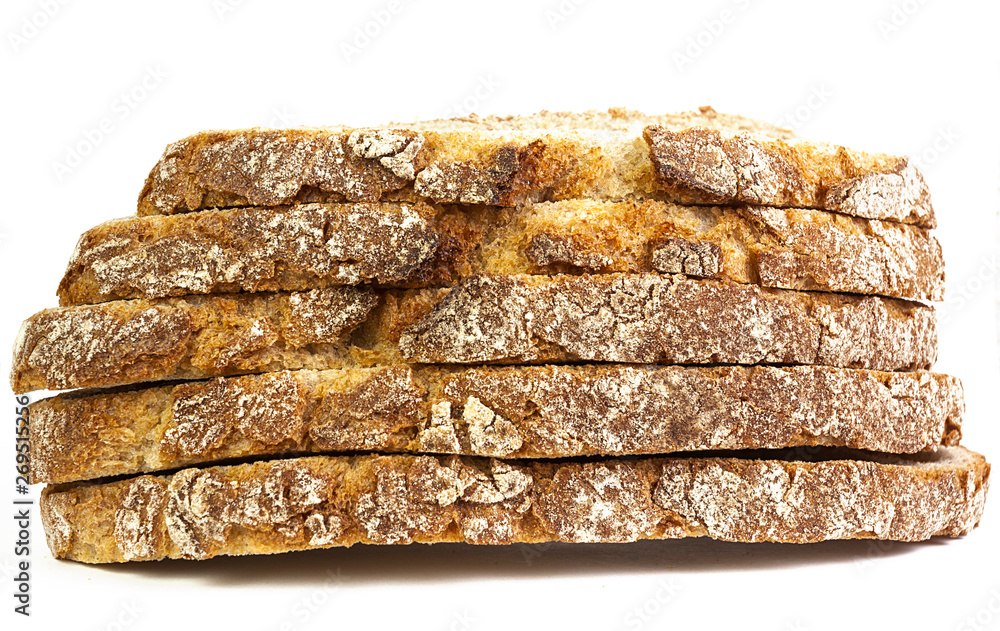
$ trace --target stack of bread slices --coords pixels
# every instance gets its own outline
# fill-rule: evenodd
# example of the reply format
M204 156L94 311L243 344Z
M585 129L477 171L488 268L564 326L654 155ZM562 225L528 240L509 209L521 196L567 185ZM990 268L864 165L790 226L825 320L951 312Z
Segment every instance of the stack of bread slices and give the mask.
M623 542L705 536L734 542L811 542L855 537L910 541L966 534L980 521L990 469L983 457L958 446L964 408L961 384L955 377L928 372L938 352L933 302L943 298L944 270L929 193L919 171L907 159L794 139L787 130L706 109L656 117L627 111L434 121L382 127L203 132L170 145L145 182L136 216L104 223L83 234L58 291L61 306L28 318L17 341L12 378L15 392L76 389L30 405L32 482L45 483L41 514L54 556L93 563L271 553L363 543Z

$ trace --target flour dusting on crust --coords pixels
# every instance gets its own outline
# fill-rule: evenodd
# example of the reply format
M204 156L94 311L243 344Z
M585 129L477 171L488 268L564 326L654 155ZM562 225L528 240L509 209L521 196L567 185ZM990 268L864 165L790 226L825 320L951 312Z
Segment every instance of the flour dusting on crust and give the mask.
M114 539L126 561L153 559L162 545L161 517L166 497L166 486L162 481L150 476L143 476L133 480L115 515Z

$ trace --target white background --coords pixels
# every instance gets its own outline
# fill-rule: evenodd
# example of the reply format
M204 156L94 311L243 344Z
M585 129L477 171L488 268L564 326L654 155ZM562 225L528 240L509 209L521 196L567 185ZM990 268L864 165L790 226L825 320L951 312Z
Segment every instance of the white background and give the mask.
M819 3L779 0L631 4L606 0L492 3L370 0L348 3L189 0L168 2L6 0L1 11L4 134L0 162L0 267L3 271L0 347L9 348L22 318L56 303L55 289L79 233L106 219L133 213L141 183L167 143L204 128L374 123L449 115L468 108L483 114L625 106L655 113L706 105L796 127L801 136L919 157L933 193L949 270L939 369L962 377L968 394L966 444L995 458L999 455L994 271L998 174L996 3L884 0ZM629 629L695 626L778 630L871 627L946 629L1000 627L1000 577L995 570L1000 513L993 497L980 530L965 538L915 545L838 542L806 546L746 546L703 541L610 546L478 548L455 546L331 550L274 557L93 567L51 560L37 519L33 527L31 620L12 614L13 520L0 518L4 575L0 595L6 629L176 629L192 625L243 629L394 628L476 630L512 627ZM13 496L13 395L7 390L0 496L7 507ZM86 156L67 157L81 142ZM9 371L9 353L2 352L2 372ZM375 36L356 40L366 26Z

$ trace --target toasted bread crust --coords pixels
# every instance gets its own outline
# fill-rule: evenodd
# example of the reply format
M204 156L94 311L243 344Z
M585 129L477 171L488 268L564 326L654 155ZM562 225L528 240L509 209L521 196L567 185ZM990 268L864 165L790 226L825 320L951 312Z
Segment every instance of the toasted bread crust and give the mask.
M691 207L655 201L618 203L578 200L563 202L532 204L517 209L433 207L425 204L306 204L288 207L227 209L164 217L144 217L107 222L83 234L58 291L63 306L129 299L243 291L296 291L369 282L398 287L448 286L471 274L661 272L720 278L778 288L873 294L912 299L941 300L944 287L944 266L939 244L926 230L896 223L859 219L822 211L761 207Z
M632 363L701 364L711 363L756 364L760 363L811 364L874 369L908 370L929 368L936 353L936 326L933 309L914 303L877 298L763 289L751 285L691 280L676 276L612 274L597 276L480 276L465 280L449 292L427 315L401 333L398 344L403 357L419 363L543 363L573 361L606 361Z
M431 207L389 204L309 205L271 209L252 208L201 212L183 216L120 219L97 226L82 236L58 291L63 306L132 298L150 298L244 291L304 290L372 281L387 284L432 283L451 278L455 261L462 254L449 247L450 217L440 216Z
M15 351L11 379L13 391L111 386L159 380L192 379L288 369L326 369L406 362L532 364L576 362L786 364L808 364L884 370L927 369L936 358L937 341L933 308L894 299L765 289L721 281L695 280L677 276L609 274L597 276L472 276L453 288L378 292L350 287L336 287L304 293L242 294L112 302L42 311L24 323Z
M717 130L693 128L678 132L659 126L648 126L645 131L659 187L673 197L701 203L730 203L734 201L768 206L821 208L859 217L885 219L929 227L936 225L928 187L919 171L906 158L855 151L842 146L769 137L743 132L731 135Z
M377 129L346 129L242 130L201 132L170 145L150 174L139 197L139 215L168 214L208 208L320 202L396 200L510 206L531 202L586 198L616 201L631 198L654 198L681 203L751 203L828 209L869 218L891 219L933 228L934 218L926 188L918 172L902 158L790 140L787 131L705 111L658 118L628 113L619 118L591 116L591 123L572 128L563 124L574 116L549 115L534 117L538 124L464 121L420 123Z
M964 406L961 383L953 377L929 373L888 373L820 367L721 367L717 368L590 365L453 369L402 366L374 369L280 372L105 394L71 394L32 403L31 482L57 483L160 471L236 458L368 450L386 453L434 453L511 458L559 458L598 455L660 454L682 451L780 448L807 445L829 445L905 454L959 443Z
M219 555L265 554L363 543L393 544L465 541L476 545L545 542L613 542L705 536L728 541L805 543L832 539L863 538L914 541L941 535L958 536L969 532L979 522L988 487L989 464L979 455L956 446L908 458L849 452L829 461L820 454L806 459L778 451L776 459L705 457L610 460L584 463L486 460L459 457L407 456L315 457L181 471L169 476L145 476L103 484L45 488L40 509L52 555L92 564L170 558L204 559Z
M351 332L369 317L380 298L369 289L339 287L305 293L215 296L110 302L98 305L44 310L25 322L15 350L11 384L16 391L112 386L167 379L198 379L212 376L297 368L321 369L352 364L355 348L347 341Z

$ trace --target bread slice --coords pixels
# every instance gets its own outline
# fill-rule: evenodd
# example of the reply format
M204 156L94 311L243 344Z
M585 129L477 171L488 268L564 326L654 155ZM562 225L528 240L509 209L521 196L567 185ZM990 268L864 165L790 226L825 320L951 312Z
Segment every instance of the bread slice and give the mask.
M478 276L465 280L445 295L426 316L400 332L398 349L408 361L423 363L542 363L576 361L685 364L812 364L883 370L928 369L936 356L937 334L933 309L917 303L874 297L767 289L718 281L692 280L677 276L611 274L596 276Z
M694 207L652 201L612 203L576 200L528 205L517 209L433 207L425 204L305 204L293 207L224 209L179 215L120 219L100 225L82 236L58 291L62 306L127 299L241 291L300 290L367 282L406 287L449 285L474 273L556 273L663 272L722 278L771 287L875 294L914 299L942 299L945 273L939 244L926 230L896 223L859 219L822 211L760 207Z
M138 200L139 215L166 214L216 207L274 205L318 201L419 201L510 206L531 202L586 198L615 201L631 198L651 198L682 203L749 203L773 206L819 208L867 218L895 220L933 228L935 222L929 194L922 176L906 158L856 151L841 146L795 140L787 130L703 108L698 112L653 117L618 109L574 115L544 113L526 118L472 118L388 126L374 129L306 128L283 130L256 129L202 132L169 145L149 175Z
M557 458L599 455L657 454L701 450L779 448L806 445L830 445L897 453L908 453L959 443L964 402L959 380L934 373L889 373L820 367L694 367L635 365L586 365L486 368L394 367L321 371L288 371L111 393L73 393L32 403L31 481L57 483L166 470L236 458L356 451L456 454L510 458Z
M158 380L192 379L288 369L324 369L399 363L524 364L599 362L686 364L810 364L882 370L928 369L936 357L937 339L934 309L921 304L886 298L766 289L722 281L696 280L678 276L609 274L593 276L473 276L453 288L376 292L367 288L335 287L303 293L239 294L111 302L42 311L25 322L16 342L11 380L14 391L111 386Z
M40 512L53 556L92 564L172 558L204 559L220 555L266 554L364 543L389 544L452 542L499 544L547 542L620 542L705 536L727 541L807 543L833 539L868 538L917 542L938 535L958 536L969 532L980 522L991 468L982 456L957 446L911 456L893 456L863 452L769 452L753 457L687 457L592 461L509 461L460 457L394 456L314 457L181 471L169 476L145 476L101 484L45 488Z
M378 295L368 288L337 287L304 293L238 294L152 300L113 301L96 305L43 310L25 321L15 344L11 383L17 393L40 389L60 390L69 388L114 386L150 381L178 379L199 379L213 376L291 369L324 369L361 364L394 363L400 361L392 335L391 323L408 318L405 308L428 310L438 297L436 293L411 295L401 309L394 297ZM363 323L371 332L362 348L351 341L351 333ZM376 317L384 311L390 322L384 323ZM384 355L378 344L389 347ZM429 303L417 304L422 297Z

